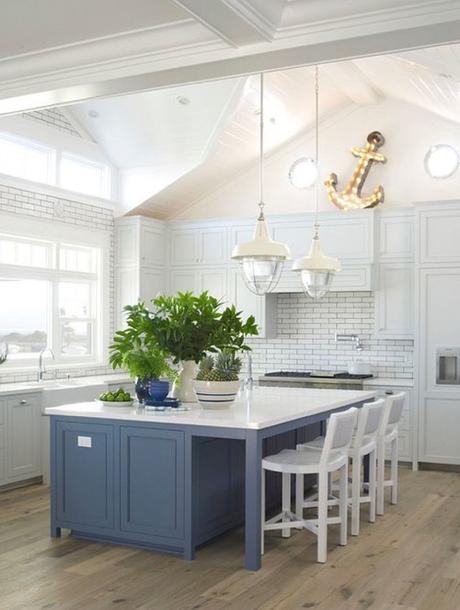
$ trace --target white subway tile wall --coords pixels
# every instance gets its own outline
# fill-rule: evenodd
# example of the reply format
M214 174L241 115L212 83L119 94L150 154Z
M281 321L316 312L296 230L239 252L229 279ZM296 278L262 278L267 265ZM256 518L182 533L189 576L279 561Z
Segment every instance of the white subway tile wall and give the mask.
M67 199L0 184L0 211L25 216L34 217L58 223L62 223L91 228L106 232L110 237L110 271L109 286L110 336L114 329L114 221L113 212L109 209L92 204L86 204ZM73 376L83 376L101 374L113 372L111 368L107 366L77 368L53 370L58 378L65 377L68 372ZM15 382L35 380L35 371L15 372L0 368L0 382Z
M329 294L318 301L313 301L303 294L278 294L277 299L277 327L276 340L252 339L249 342L253 349L253 369L255 377L270 371L283 370L301 371L313 368L338 371L346 369L355 356L370 363L374 374L394 378L413 378L413 340L391 340L376 338L374 334L374 294L370 292L343 292ZM358 335L363 342L364 350L359 353L353 350L353 345L346 343L335 344L335 332Z
M46 126L54 128L74 136L81 138L82 136L62 112L57 108L48 108L21 114L23 118L32 120L46 125Z

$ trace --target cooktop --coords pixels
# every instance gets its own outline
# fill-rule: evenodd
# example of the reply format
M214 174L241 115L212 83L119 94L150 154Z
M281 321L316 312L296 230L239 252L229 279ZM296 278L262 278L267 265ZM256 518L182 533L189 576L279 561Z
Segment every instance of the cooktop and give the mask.
M368 379L373 377L373 374L358 374L356 375L341 371L337 372L331 371L312 371L308 372L296 371L277 371L273 372L265 373L265 377L273 377L310 378L314 379L321 378L348 379Z

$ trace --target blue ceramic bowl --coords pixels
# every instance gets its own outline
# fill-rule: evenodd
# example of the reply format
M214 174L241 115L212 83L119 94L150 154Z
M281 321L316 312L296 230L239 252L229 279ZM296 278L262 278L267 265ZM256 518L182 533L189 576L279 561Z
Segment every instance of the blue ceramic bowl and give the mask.
M148 390L149 398L154 401L163 401L169 393L169 382L160 380L151 380L149 383L149 388Z

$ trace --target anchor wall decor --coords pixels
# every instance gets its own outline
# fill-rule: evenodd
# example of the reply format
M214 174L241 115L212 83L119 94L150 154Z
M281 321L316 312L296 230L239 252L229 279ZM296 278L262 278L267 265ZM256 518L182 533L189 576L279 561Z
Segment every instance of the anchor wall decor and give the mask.
M362 197L361 192L367 176L373 163L379 162L386 163L386 157L377 151L385 142L383 135L377 131L373 131L367 137L367 143L364 148L358 147L353 147L350 152L359 159L357 166L351 178L343 190L338 193L337 186L338 179L336 173L331 173L325 183L329 200L337 207L344 210L371 208L384 201L384 191L383 186L377 186L369 196Z

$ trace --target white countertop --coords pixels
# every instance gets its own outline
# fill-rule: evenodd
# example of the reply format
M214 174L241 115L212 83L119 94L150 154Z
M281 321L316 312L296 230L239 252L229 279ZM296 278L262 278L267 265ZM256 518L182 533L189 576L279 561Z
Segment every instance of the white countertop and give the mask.
M130 383L132 381L126 373L117 373L115 374L99 375L83 377L72 377L68 380L65 378L53 380L46 380L42 383L34 382L8 383L0 384L0 396L7 395L47 391L69 389L85 386Z
M255 387L252 391L239 396L230 408L223 410L204 410L197 404L189 404L190 411L174 411L158 412L142 409L119 407L103 407L98 402L77 403L44 409L46 415L82 417L108 419L118 419L130 421L142 421L156 423L222 427L227 428L261 429L293 420L305 416L318 414L340 407L374 398L375 392L371 390L363 391L298 388L280 388L276 387L262 388Z

